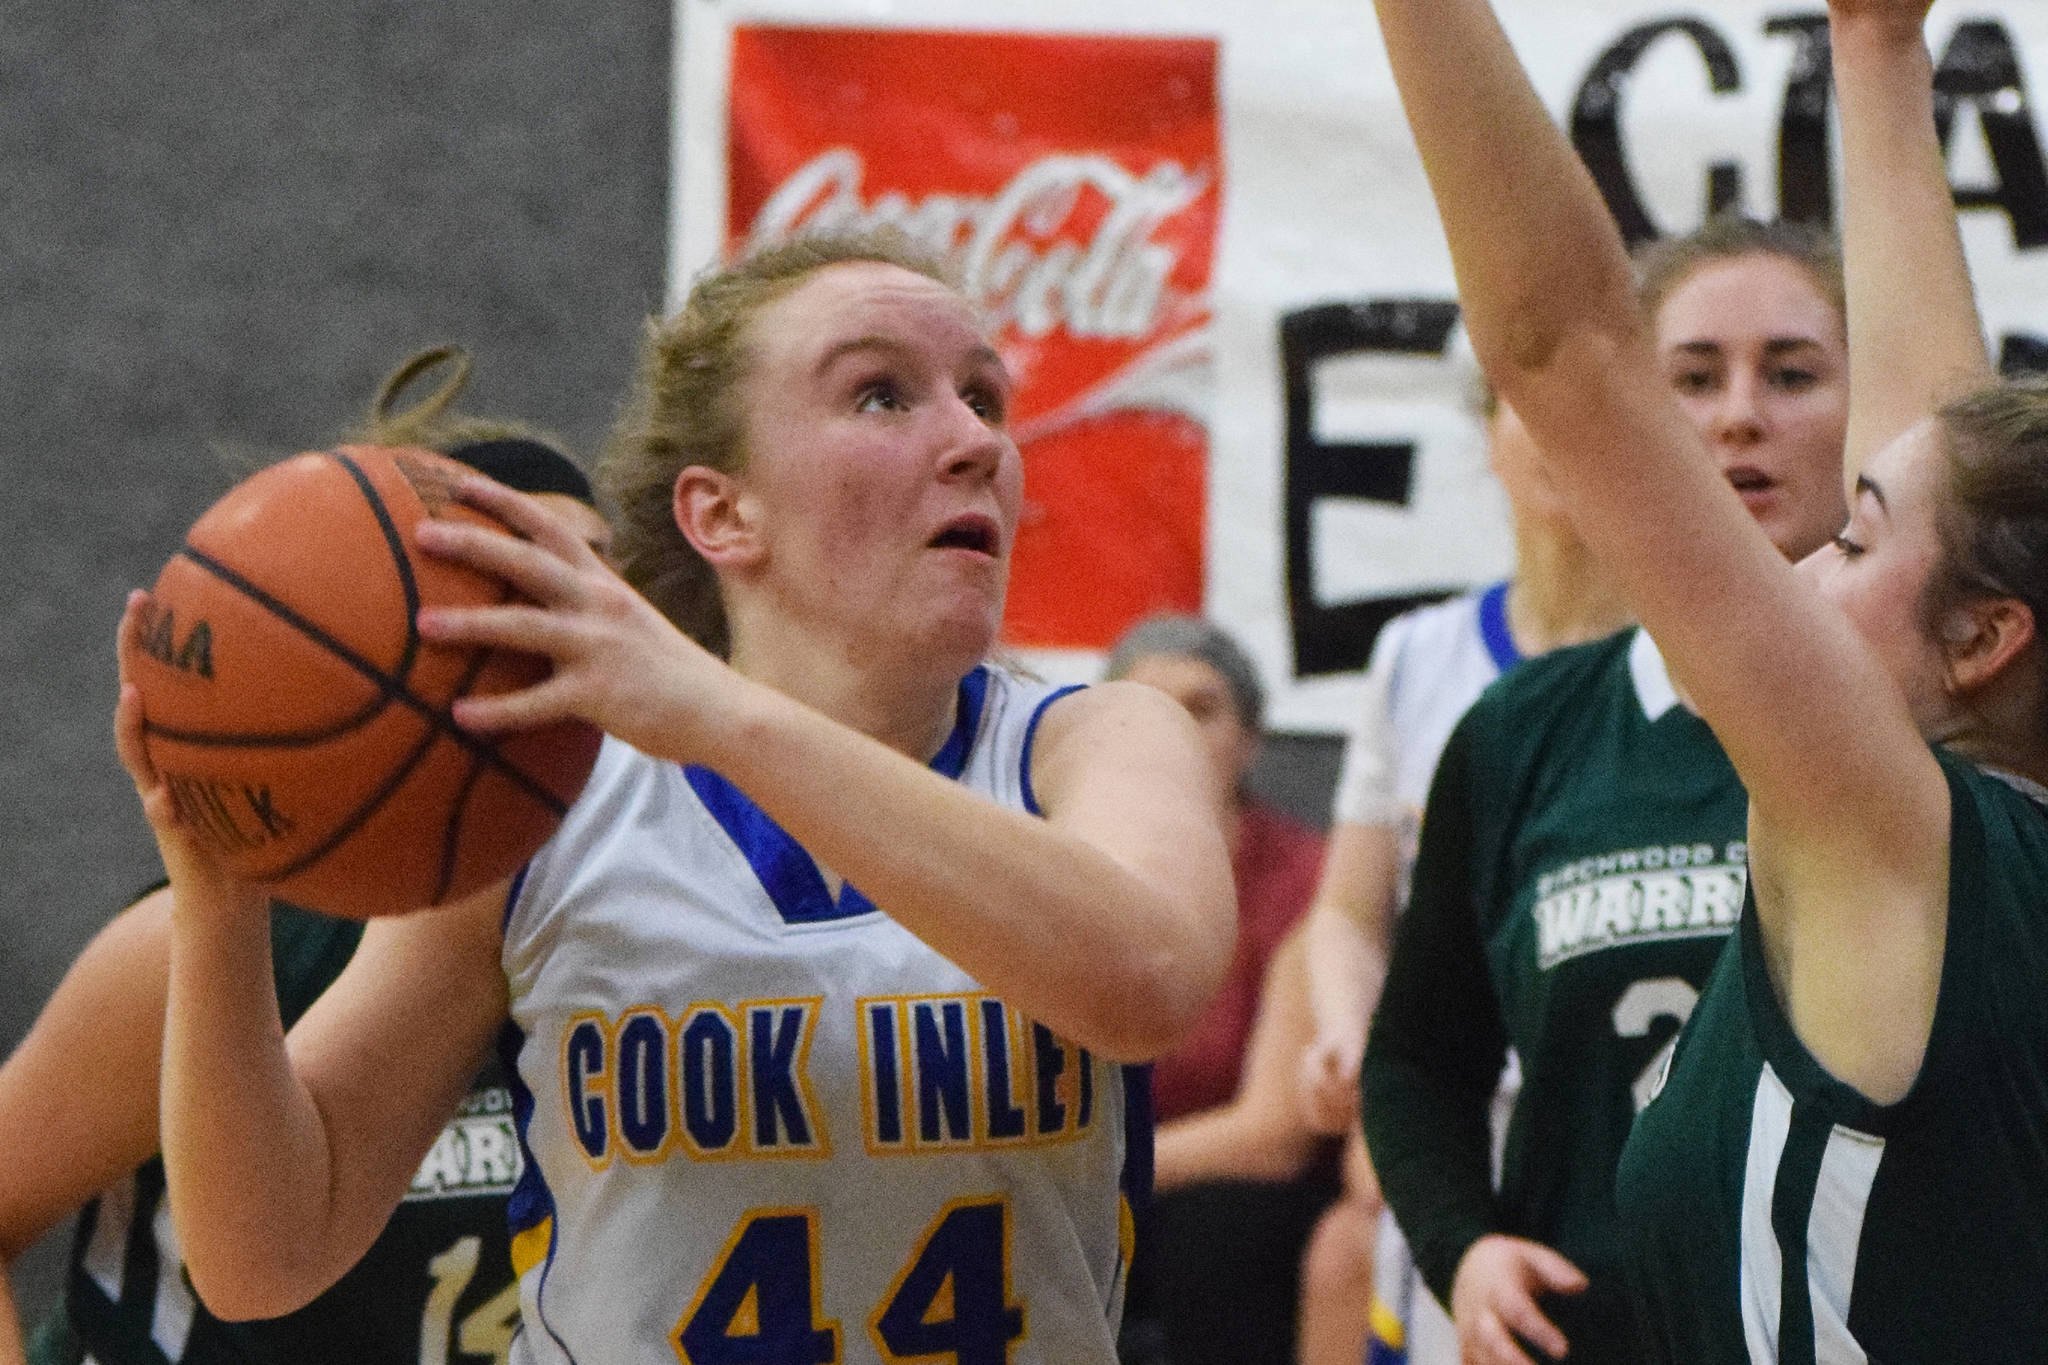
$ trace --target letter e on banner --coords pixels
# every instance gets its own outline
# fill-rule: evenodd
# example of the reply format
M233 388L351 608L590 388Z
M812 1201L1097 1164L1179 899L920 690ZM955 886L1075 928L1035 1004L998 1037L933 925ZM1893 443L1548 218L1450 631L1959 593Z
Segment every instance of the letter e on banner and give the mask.
M1017 384L1010 418L1025 460L1025 503L1015 551L1005 634L1012 644L1061 649L1104 648L1134 619L1156 609L1202 610L1211 361L1210 282L1222 196L1215 39L740 25L731 30L726 249L735 254L807 233L894 226L945 255L998 327L997 344Z

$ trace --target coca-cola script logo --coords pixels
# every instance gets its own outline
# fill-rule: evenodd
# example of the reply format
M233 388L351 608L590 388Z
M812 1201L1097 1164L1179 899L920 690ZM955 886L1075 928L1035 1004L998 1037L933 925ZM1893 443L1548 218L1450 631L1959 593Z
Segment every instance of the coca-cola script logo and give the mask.
M733 32L727 244L735 253L805 234L893 226L951 257L966 288L998 324L997 343L1018 382L1012 421L1026 460L1026 511L1017 542L1006 635L1014 644L1100 648L1147 611L1201 609L1210 358L1208 290L1222 187L1213 40L740 26Z

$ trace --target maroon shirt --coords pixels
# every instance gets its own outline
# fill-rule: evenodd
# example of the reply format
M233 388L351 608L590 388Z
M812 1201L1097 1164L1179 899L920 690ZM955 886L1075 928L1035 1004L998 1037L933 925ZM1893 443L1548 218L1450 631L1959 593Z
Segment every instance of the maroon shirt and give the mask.
M1319 876L1324 844L1322 835L1273 809L1253 801L1242 810L1233 869L1238 895L1238 932L1231 968L1224 982L1185 1040L1155 1064L1153 1088L1156 1117L1163 1121L1224 1104L1234 1095L1267 968L1275 949L1310 904Z

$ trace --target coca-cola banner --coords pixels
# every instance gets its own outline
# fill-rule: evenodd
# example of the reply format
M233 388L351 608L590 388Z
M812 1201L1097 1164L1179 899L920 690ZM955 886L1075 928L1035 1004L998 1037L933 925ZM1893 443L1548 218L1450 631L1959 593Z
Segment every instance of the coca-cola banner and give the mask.
M1020 647L1100 648L1149 609L1202 609L1210 279L1222 189L1214 40L739 25L731 33L726 249L738 252L811 231L901 226L959 260L964 287L988 308L1008 370L1017 378L1011 420L1029 472L1006 617L1006 639Z
M999 327L998 343L1020 386L1014 411L1027 481L1006 633L1016 651L1052 677L1092 677L1104 644L1148 610L1202 610L1236 632L1267 672L1276 728L1323 733L1348 724L1359 670L1378 628L1398 610L1504 573L1512 562L1503 504L1485 468L1448 258L1364 0L679 0L671 294L714 259L805 230L894 223L947 253ZM1740 0L1499 0L1510 33L1632 239L1687 230L1718 209L1827 220L1836 205L1824 5ZM1939 1L1930 25L1944 138L1989 326L2009 366L2048 366L2048 185L2035 102L2048 77L2048 5L2036 0Z

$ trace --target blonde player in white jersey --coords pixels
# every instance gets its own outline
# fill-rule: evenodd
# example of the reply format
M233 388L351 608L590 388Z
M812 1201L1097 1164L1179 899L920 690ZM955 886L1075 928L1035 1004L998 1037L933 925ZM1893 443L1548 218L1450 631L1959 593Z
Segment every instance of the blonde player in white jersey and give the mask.
M723 1365L934 1360L969 1365L1109 1365L1129 1226L1119 1192L1140 1182L1149 1139L1117 1064L1153 1056L1195 1017L1231 949L1229 874L1190 720L1145 687L1114 685L1063 695L990 667L1021 496L1020 458L1003 422L1009 380L974 308L913 254L871 239L786 247L701 281L681 314L653 327L637 396L602 474L622 512L614 553L630 585L511 493L480 481L463 492L524 537L423 528L421 548L502 576L537 605L422 613L431 639L547 653L554 675L525 693L457 704L458 722L487 733L577 714L610 732L588 791L520 879L460 904L373 923L348 971L285 1040L273 1014L259 895L227 879L184 834L141 748L139 701L124 685L116 734L163 847L176 898L163 1108L170 1199L196 1287L222 1315L276 1314L338 1277L382 1223L484 1049L504 1029L522 1086L517 1115L531 1160L513 1209L524 1318L513 1360Z

